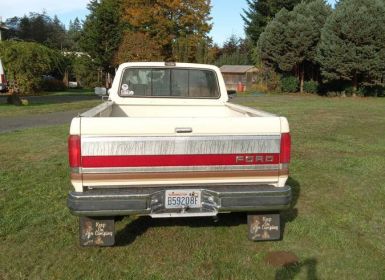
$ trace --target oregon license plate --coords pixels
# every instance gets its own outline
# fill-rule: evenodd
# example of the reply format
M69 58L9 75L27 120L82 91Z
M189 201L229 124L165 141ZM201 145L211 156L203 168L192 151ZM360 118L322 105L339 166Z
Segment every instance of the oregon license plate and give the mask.
M199 190L166 190L165 197L165 206L167 209L174 208L200 208L201 206L201 191Z

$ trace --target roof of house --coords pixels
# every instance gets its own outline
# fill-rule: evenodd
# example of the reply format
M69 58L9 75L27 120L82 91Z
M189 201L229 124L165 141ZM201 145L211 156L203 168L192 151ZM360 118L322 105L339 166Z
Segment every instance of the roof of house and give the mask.
M220 67L220 71L223 73L245 73L251 70L256 71L257 69L255 66L251 65L222 65L224 66Z

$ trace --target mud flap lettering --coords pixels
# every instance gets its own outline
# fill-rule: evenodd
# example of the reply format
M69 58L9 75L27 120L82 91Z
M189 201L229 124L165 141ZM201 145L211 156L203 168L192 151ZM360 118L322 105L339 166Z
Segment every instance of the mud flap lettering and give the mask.
M115 222L113 218L105 217L97 218L99 217L80 217L79 223L80 245L83 246L113 246L115 242Z
M249 214L247 219L248 225L249 239L253 241L275 240L279 240L281 236L280 219L280 214Z

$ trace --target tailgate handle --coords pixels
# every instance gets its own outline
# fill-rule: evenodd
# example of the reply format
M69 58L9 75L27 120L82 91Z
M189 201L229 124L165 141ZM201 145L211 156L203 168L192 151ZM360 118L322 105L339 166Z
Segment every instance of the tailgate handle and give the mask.
M189 127L185 127L183 128L175 128L175 132L178 133L192 133L193 129Z

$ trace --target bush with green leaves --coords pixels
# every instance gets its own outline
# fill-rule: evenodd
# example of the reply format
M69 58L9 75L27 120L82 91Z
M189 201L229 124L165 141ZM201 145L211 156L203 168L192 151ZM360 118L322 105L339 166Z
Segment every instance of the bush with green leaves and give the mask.
M42 83L42 89L45 91L51 92L52 91L62 91L66 90L66 87L63 81L62 80L52 79L44 79Z
M39 92L42 88L43 76L54 72L64 73L65 63L65 58L60 52L49 48L37 43L29 42L8 41L0 42L0 56L4 64L4 66L9 82L13 85L17 85L20 95L33 95Z
M319 83L316 81L311 80L309 81L305 81L304 84L304 91L307 93L318 93Z
M359 88L358 93L358 95L363 96L380 97L385 97L385 88L382 86L367 86Z
M79 55L81 56L76 56L72 58L72 67L71 71L74 75L79 86L83 88L91 88L103 85L101 77L99 82L98 79L98 68L95 62L87 55Z
M281 91L291 93L298 92L299 88L299 82L297 78L292 76L286 76L281 79Z

